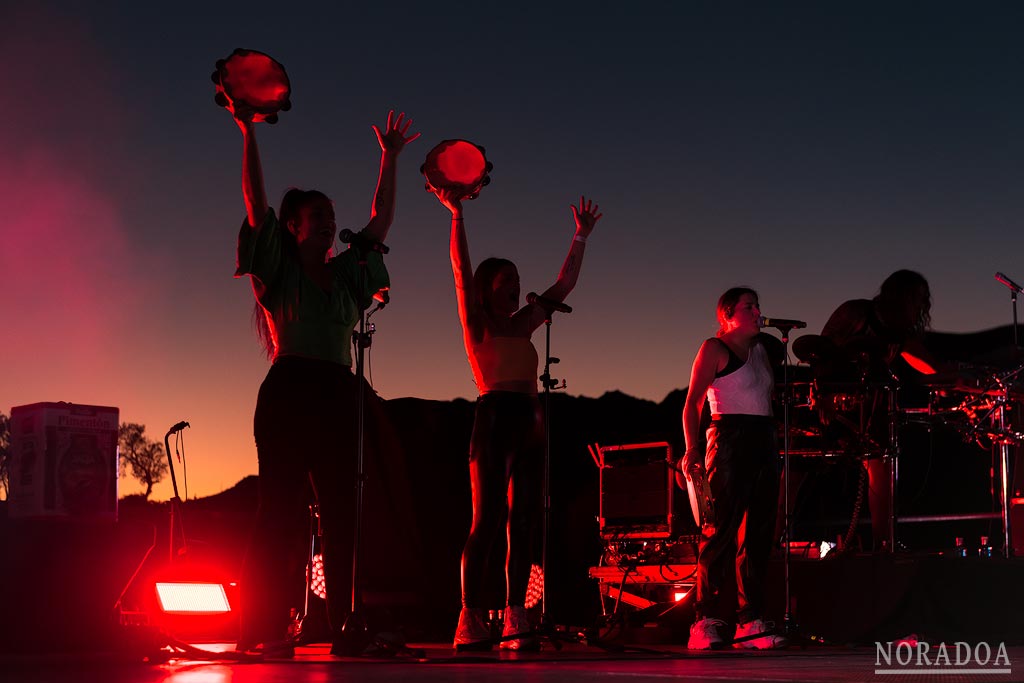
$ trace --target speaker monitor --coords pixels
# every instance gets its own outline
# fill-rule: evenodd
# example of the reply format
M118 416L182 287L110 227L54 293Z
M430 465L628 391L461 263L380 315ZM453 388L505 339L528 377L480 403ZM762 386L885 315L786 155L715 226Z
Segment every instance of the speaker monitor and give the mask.
M671 447L667 442L648 443L600 447L598 451L600 460L600 505L599 522L601 537L606 540L615 539L655 539L671 537L673 530L673 504L674 482Z

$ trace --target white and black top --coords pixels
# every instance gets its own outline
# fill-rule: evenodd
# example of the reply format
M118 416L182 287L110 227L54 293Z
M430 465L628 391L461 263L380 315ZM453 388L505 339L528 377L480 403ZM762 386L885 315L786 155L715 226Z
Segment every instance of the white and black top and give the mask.
M772 416L771 398L774 385L774 376L769 363L767 353L762 343L756 342L750 349L746 361L740 358L722 340L716 340L727 348L729 355L729 361L724 369L718 373L708 388L707 395L712 415L740 414L766 416Z

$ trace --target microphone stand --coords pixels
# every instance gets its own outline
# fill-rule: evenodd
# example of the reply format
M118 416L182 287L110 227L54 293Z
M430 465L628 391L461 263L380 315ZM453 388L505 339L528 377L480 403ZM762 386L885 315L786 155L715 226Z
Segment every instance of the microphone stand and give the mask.
M361 555L362 523L366 475L364 463L365 401L364 378L364 365L365 349L371 345L375 326L369 322L364 303L366 296L366 277L367 255L369 251L378 251L385 255L390 249L383 244L348 234L351 247L359 250L359 280L356 293L356 302L360 312L359 331L353 334L356 359L357 407L357 450L354 530L353 534L350 613L341 629L340 638L332 648L332 653L350 656L363 654L370 641L368 623L363 608L359 575ZM374 311L379 310L384 304L378 304ZM342 240L346 239L343 231Z
M180 431L184 428L189 426L187 422L179 422L169 429L164 438L164 442L174 495L169 502L170 519L169 524L169 561L173 562L176 555L184 555L187 551L185 535L181 512L181 501L176 481L175 473L169 447L169 436ZM176 552L175 533L176 528L180 531L181 545L180 549Z
M1019 349L1018 342L1018 335L1017 295L1022 289L1018 284L1000 272L995 273L996 280L1007 287L1011 293L1011 301L1013 325L1013 343L1015 352Z
M547 565L551 512L550 473L551 440L550 429L550 398L552 390L567 388L564 378L559 386L558 380L551 377L551 365L559 363L560 359L551 355L551 330L553 310L538 303L545 312L545 364L543 373L539 378L543 387L543 423L545 436L542 486L543 508L541 561L541 574L543 578L540 603L541 607L540 625L533 631L537 636L548 639L557 650L562 648L560 639L572 639L557 633L555 625L551 622L548 612L547 601L548 579ZM516 638L521 638L526 634L518 634Z
M790 410L791 396L789 380L789 352L788 348L790 331L804 325L779 323L772 326L779 331L783 345L783 485L785 513L784 546L784 610L782 635L792 642L797 636L799 630L792 612L791 579L791 541L794 521L790 503L791 485L790 422Z
M784 601L783 634L789 636L795 633L797 629L792 612L791 585L791 543L793 519L790 504L791 471L789 410L791 401L789 379L789 355L788 346L790 333L795 327L778 326L783 346L783 415L784 419L783 446L783 468L785 517L784 546Z
M1009 400L1009 389L1007 382L1014 378L1024 370L1023 364L1004 376L998 378L1000 393L997 399L997 419L1000 436L998 445L1000 468L1000 498L1004 545L1003 553L1006 558L1012 557L1013 553L1010 530L1009 500L1010 490L1010 448L1014 448L1014 461L1016 456L1016 441L1008 437L1007 412L1007 404ZM1010 289L1013 321L1013 339L1014 361L1020 360L1015 355L1020 351L1017 309L1017 293L1023 290L1019 285L1001 273L996 272L995 278Z

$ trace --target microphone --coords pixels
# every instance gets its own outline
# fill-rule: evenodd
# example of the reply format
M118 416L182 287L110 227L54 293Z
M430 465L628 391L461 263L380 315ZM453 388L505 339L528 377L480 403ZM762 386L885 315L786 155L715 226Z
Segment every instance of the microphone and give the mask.
M807 328L807 323L803 321L778 318L769 318L762 316L760 319L760 327L770 327L782 330L798 329Z
M527 304L537 305L547 310L556 312L567 313L571 313L573 308L563 303L539 295L534 292L529 292L526 297Z
M354 232L349 229L342 229L338 236L339 241L367 251L377 251L383 254L387 254L390 249L381 242L365 236L362 231L358 232Z
M181 421L172 426L168 432L168 435L181 431L185 428L190 427L189 423L186 421Z
M1006 286L1014 292L1024 292L1023 288L1001 272L996 272L994 277L998 281Z

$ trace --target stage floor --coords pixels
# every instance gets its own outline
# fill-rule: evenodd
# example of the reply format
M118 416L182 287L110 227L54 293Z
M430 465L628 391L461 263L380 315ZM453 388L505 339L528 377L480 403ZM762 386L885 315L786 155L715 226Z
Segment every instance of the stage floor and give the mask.
M932 665L899 664L894 650L891 666L879 660L875 647L847 648L816 646L768 651L740 651L690 652L679 646L660 646L642 651L612 653L578 644L566 644L561 650L547 649L538 653L493 652L456 655L444 644L418 644L416 655L382 659L332 657L326 645L299 647L294 659L244 662L204 661L190 658L152 664L121 655L100 654L0 656L0 668L7 683L47 683L59 681L101 681L108 683L325 683L349 681L402 681L408 683L439 681L486 681L490 683L542 682L573 683L596 680L661 681L668 678L680 681L744 681L845 682L902 679L954 681L1024 681L1024 646L1006 647L1007 660L980 666L977 660L956 667L951 643L950 665L937 666L932 655L927 656Z

